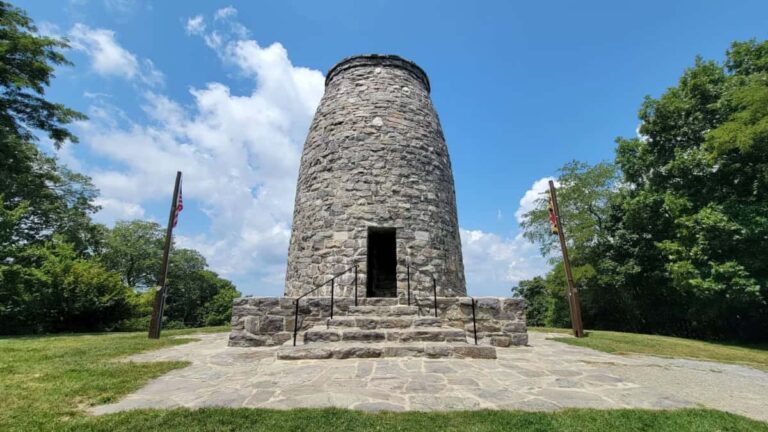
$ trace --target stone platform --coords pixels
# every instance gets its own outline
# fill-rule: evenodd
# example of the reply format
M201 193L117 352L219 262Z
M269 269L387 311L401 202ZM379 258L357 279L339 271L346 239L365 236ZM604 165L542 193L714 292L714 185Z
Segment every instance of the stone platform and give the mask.
M523 300L492 297L475 298L474 322L471 297L440 297L436 299L437 313L435 317L435 298L412 298L410 306L405 298L359 298L355 306L355 298L343 297L334 299L333 318L331 318L331 297L309 297L301 300L299 306L299 324L294 347L293 335L295 315L295 297L247 297L234 300L232 324L229 345L237 347L272 346L283 345L276 358L286 360L343 358L414 357L496 358L495 348L527 344L527 339Z
M218 407L282 409L332 407L371 411L429 411L494 409L555 410L570 408L623 409L630 408L657 409L708 407L768 422L768 372L743 366L691 360L608 354L549 340L547 334L530 332L528 345L509 349L497 348L497 359L440 358L412 357L285 361L277 360L274 353L283 347L234 348L227 346L227 333L187 335L200 341L132 355L127 360L135 362L186 361L189 366L171 371L115 402L89 408L91 414L103 414L134 409L145 409Z

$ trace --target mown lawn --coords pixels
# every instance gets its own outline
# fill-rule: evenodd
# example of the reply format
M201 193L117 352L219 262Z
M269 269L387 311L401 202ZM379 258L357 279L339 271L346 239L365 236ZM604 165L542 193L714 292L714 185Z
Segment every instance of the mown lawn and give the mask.
M340 409L304 409L287 411L236 409L206 409L195 411L185 410L132 412L108 416L103 419L73 422L70 430L87 431L131 431L140 430L187 431L191 430L292 432L301 431L323 432L354 431L417 431L421 432L464 431L489 431L507 432L530 431L619 431L623 432L636 431L768 431L768 425L733 415L711 410L696 409L672 411L574 409L551 413L541 413L514 411L473 411L438 413L431 412L383 413L372 414Z
M185 365L182 361L133 364L113 361L117 358L138 352L185 343L193 339L170 339L171 335L181 335L201 331L201 329L165 331L159 341L148 340L145 333L126 333L0 338L0 431L56 430L91 431L213 430L218 431L262 430L267 431L365 431L386 430L415 431L536 431L559 430L588 431L643 430L678 431L768 431L768 424L717 411L698 409L670 411L622 410L567 410L554 413L537 413L513 411L487 411L440 413L383 413L373 414L335 409L323 409L283 411L241 409L167 410L143 410L96 417L86 415L83 410L88 406L109 402L137 389L153 378ZM220 331L225 329L219 328L202 331Z
M586 337L579 339L568 337L555 337L553 340L577 346L586 347L605 352L619 354L644 354L667 357L685 358L746 365L768 371L768 345L740 345L702 341L664 336L604 331L586 331ZM530 331L537 331L557 333L571 333L570 329L563 329L539 327L531 327Z

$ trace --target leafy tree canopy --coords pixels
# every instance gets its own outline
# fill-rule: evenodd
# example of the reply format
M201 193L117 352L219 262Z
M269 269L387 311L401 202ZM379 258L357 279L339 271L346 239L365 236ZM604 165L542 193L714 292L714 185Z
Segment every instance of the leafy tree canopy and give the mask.
M679 81L657 99L648 96L641 105L639 137L617 139L616 160L621 180L604 163L593 166L569 162L561 171L558 195L575 267L586 271L581 282L587 326L664 333L710 338L731 337L747 339L764 338L768 331L768 263L759 251L768 250L768 76L768 42L734 42L723 64L697 58L693 66L684 71ZM541 244L543 252L551 254L554 242L547 234L546 204L542 199L522 224L527 238Z
M44 131L58 147L66 140L77 142L77 137L63 126L73 121L85 119L85 115L57 103L50 102L44 98L45 87L50 85L56 66L71 64L62 53L62 49L69 48L65 40L39 35L34 24L24 11L0 0L0 127L3 135L11 135L26 141L35 140L34 130Z

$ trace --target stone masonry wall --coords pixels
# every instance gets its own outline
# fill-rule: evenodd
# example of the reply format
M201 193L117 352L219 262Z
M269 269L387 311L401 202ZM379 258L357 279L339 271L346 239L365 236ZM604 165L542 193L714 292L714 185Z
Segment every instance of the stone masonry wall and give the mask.
M245 297L234 300L232 319L232 330L229 341L230 346L243 347L280 345L291 339L294 327L295 297ZM505 346L508 339L512 345L526 345L528 340L523 300L518 299L491 297L478 297L475 310L478 338L478 343ZM438 317L443 319L448 326L465 329L471 338L473 332L471 297L437 297ZM319 324L324 324L330 315L330 297L306 297L300 301L299 312L300 332ZM354 302L352 297L335 298L334 307L334 317L349 315ZM419 316L434 316L433 298L420 297L414 305L419 305ZM366 299L366 305L376 305L375 299Z
M406 284L405 263L411 259L413 291L426 297L432 293L431 276L436 277L438 296L466 296L463 264L456 209L454 185L448 151L438 117L432 105L428 77L417 65L398 57L369 55L349 58L341 62L328 73L325 93L317 110L303 149L297 189L286 276L285 296L297 296L307 292L355 263L359 264L360 296L365 296L368 227L396 227L397 279L398 293L403 294ZM348 272L337 281L336 295L351 296L354 275ZM330 284L311 295L330 296Z

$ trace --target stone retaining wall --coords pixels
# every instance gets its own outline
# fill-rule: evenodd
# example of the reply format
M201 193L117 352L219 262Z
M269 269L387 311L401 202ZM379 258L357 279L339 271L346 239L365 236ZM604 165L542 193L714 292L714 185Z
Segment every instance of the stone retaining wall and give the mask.
M243 347L280 345L292 338L292 334L294 327L295 297L243 297L233 301L232 326L229 342L230 346ZM480 344L500 346L525 345L528 341L523 299L491 297L477 297L475 310L478 340ZM443 319L446 325L466 330L471 336L473 329L471 297L437 297L438 317ZM331 297L308 297L300 300L299 311L300 332L306 330L316 325L324 323L330 316ZM354 299L350 297L336 297L334 304L334 317L359 314L354 309ZM412 300L411 306L418 306L419 316L434 316L433 298L420 297ZM360 298L358 305L363 306L375 306L380 308L382 317L387 316L387 307L393 299ZM400 306L405 304L400 298Z

